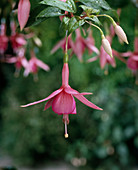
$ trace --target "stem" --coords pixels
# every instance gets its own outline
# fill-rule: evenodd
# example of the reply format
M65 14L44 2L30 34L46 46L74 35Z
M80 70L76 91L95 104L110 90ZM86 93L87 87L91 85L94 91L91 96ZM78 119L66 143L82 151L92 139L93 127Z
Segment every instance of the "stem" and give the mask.
M103 17L101 16L109 18L111 21L114 27L116 26L116 23L113 19L113 18L108 15L104 14L100 15L97 15L97 17Z
M66 31L66 43L65 50L65 54L63 58L63 62L66 63L68 63L68 57L69 59L68 54L68 52L67 54L68 50L68 35L67 37L68 31Z
M101 31L101 27L100 29L97 25L90 23L92 22L84 21L89 24L90 24L90 25L95 27L100 31L102 39L105 38L102 30Z

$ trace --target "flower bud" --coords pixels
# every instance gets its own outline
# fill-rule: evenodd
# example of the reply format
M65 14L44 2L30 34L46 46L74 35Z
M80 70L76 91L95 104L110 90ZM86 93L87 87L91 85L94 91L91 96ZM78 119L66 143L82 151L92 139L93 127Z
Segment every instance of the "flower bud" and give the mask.
M104 37L102 40L102 45L106 53L112 57L113 57L112 52L112 51L109 41Z
M127 44L128 44L128 41L125 33L122 28L118 25L117 24L114 26L115 32L120 39Z
M31 7L30 2L29 0L20 0L18 6L18 19L21 30L24 28L28 20L30 11L30 5Z

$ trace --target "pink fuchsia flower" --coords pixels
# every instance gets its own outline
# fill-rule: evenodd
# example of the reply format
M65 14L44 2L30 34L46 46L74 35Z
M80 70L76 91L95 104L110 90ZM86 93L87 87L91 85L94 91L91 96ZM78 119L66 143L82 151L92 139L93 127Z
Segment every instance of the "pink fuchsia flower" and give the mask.
M22 29L23 31L23 29L25 26L27 22L29 17L30 9L31 5L29 0L19 0L18 9L18 19L21 31Z
M92 52L96 52L94 53L99 54L99 50L94 46L94 40L92 36L92 32L93 31L89 30L89 34L87 38L85 40L81 35L81 33L79 28L75 31L76 33L76 39L74 45L72 49L73 49L73 51L76 55L80 61L81 63L82 61L82 57L84 52L87 47L89 51L89 54L92 54Z
M4 23L3 22L0 26L0 53L3 54L6 50L8 46L8 37L6 35L6 24Z
M26 58L25 57L25 49L23 48L19 48L21 49L18 49L17 53L17 57L15 57L7 58L5 62L10 63L14 63L15 65L16 70L15 71L15 76L18 77L21 69L22 67L26 69L28 65L28 62Z
M92 93L79 93L79 92L75 90L70 87L68 82L69 78L69 72L68 63L64 63L63 69L62 72L62 85L59 89L55 91L46 98L39 101L35 102L25 105L21 106L22 107L27 107L33 105L49 100L46 104L44 110L46 110L50 107L52 106L52 110L57 114L59 115L63 115L63 121L65 124L65 138L69 137L68 136L67 129L67 124L69 123L69 119L68 115L71 114L76 114L76 104L74 98L75 97L79 100L86 105L90 107L99 110L103 110L86 99L83 95L88 95Z
M23 34L18 34L16 31L16 27L15 22L11 22L11 30L12 32L10 38L11 44L14 51L15 53L17 49L18 51L18 47L19 48L27 44L27 41L25 39L25 35Z
M26 68L24 72L24 76L28 76L30 72L31 74L32 72L35 76L36 75L38 71L38 67L42 68L43 70L48 71L50 70L49 66L41 61L42 60L37 59L33 50L31 52L31 59L30 59Z
M135 71L138 70L138 37L135 37L134 44L134 52L129 51L125 53L122 53L121 56L125 57L129 57L129 59L127 61L127 65L129 69L130 67L130 69Z
M92 62L98 59L99 57L100 59L100 65L101 69L104 69L106 65L110 65L109 64L113 67L117 67L116 66L115 58L113 57L111 58L105 51L103 47L104 46L101 46L100 51L100 52L99 56L96 56L91 58L86 62ZM119 58L121 60L123 59L121 58L119 53L117 51L113 50L112 49L113 56L115 56ZM110 42L108 43L112 44L112 37L110 36L106 36L106 39ZM108 74L108 71L106 66L105 74Z
M136 84L138 84L138 37L135 37L134 44L134 52L129 51L125 53L122 53L121 56L125 57L129 57L127 61L127 67L132 70L132 71L136 76Z

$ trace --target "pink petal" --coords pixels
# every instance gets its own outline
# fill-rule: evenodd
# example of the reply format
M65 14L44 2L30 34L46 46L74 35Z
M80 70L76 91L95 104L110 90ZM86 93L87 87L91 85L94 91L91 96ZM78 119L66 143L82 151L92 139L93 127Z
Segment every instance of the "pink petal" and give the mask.
M128 57L132 55L133 53L131 51L127 51L129 52L121 53L121 56L126 57Z
M94 52L99 55L99 51L94 45L90 44L87 43L87 45L90 51L91 50L93 52Z
M30 5L31 7L30 2L29 0L20 0L18 6L18 20L20 25L21 31L23 29L26 24L28 20L30 11Z
M94 56L96 57L93 57L87 60L88 63L96 61L98 58L98 56Z
M72 114L76 114L76 105L75 108L73 112L72 113Z
M48 65L44 63L40 60L36 59L36 62L37 66L38 66L46 71L49 71L50 69Z
M21 45L26 45L27 43L27 41L22 37L17 37L16 40L17 43Z
M138 61L138 52L136 55L135 52L132 56L133 60Z
M77 91L73 89L69 86L68 86L64 88L64 90L66 93L74 95L75 94L87 95L91 95L92 93L85 92L81 93L80 93Z
M50 95L46 98L32 103L30 103L26 105L22 105L21 107L26 107L40 103L50 99L54 97L60 93L63 89L64 88L61 88L55 91Z
M17 57L13 57L11 58L7 58L6 61L8 63L13 63L17 62Z
M135 37L134 46L135 44L135 52L137 52L138 54L138 37Z
M138 68L138 61L136 61L131 58L130 57L127 61L127 64L128 68L132 69L133 70L137 70Z
M44 110L47 110L51 105L52 107L53 98L49 100L46 104Z
M64 89L65 92L69 94L74 94L72 95L76 94L79 94L79 92L73 89L69 86L66 86Z
M92 95L94 93L87 92L83 92L78 94L85 95Z
M51 51L51 54L55 53L60 47L61 49L63 45L64 46L66 41L65 38L63 39L56 44Z
M104 110L100 108L86 99L83 95L79 94L80 95L76 94L78 95L75 94L74 96L83 103L88 106L94 109L100 110Z
M66 93L66 92L63 91L57 95L54 99L52 103L52 109L55 113L60 114L70 114L74 111L75 105L76 107L75 101L72 95Z
M101 45L100 58L100 65L102 69L104 68L107 62L106 57L106 55L108 55L105 51L103 47Z

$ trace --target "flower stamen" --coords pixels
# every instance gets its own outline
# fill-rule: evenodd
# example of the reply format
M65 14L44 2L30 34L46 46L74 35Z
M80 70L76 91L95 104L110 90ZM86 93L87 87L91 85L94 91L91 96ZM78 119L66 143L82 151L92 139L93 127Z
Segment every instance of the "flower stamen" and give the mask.
M63 121L65 125L65 135L64 133L65 138L68 138L69 134L68 136L67 130L67 126L69 123L69 121L68 114L63 114Z

